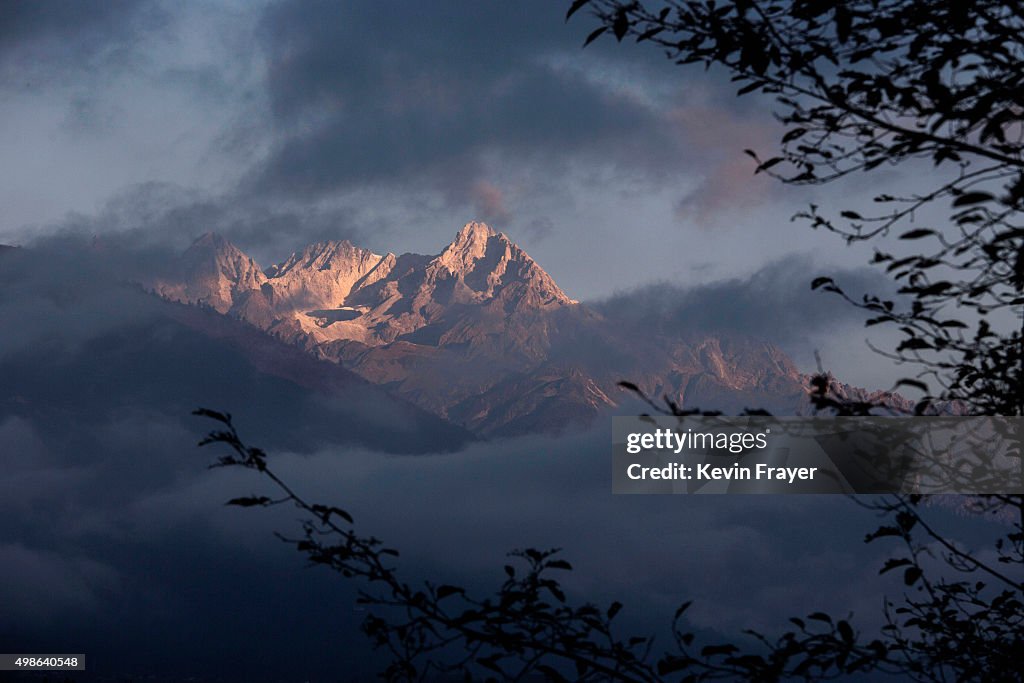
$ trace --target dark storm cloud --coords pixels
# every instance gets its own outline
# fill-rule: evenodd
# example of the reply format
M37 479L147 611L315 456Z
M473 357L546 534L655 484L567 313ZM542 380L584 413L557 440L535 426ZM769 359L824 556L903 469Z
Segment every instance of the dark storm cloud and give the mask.
M149 320L155 315L153 301L123 283L157 271L167 262L169 253L160 247L140 244L137 240L126 238L116 243L105 244L85 234L50 236L38 241L33 247L0 252L0 320L5 321L4 333L0 339L0 361L8 361L11 355L28 350L42 350L47 344L54 349L72 348L122 326ZM10 377L6 377L0 397L10 400Z
M768 265L747 278L734 279L691 288L683 288L666 283L649 285L590 304L607 315L644 329L670 334L694 330L748 334L784 346L805 340L810 335L834 330L842 326L862 322L866 315L834 294L811 290L810 283L817 276L830 275L856 299L865 294L891 296L893 284L880 273L867 267L825 272L807 255L789 257Z
M563 24L564 7L556 3L334 3L287 2L272 6L265 17L263 32L269 63L269 93L278 143L252 179L256 188L310 196L377 183L446 189L457 200L472 203L478 182L487 180L488 165L530 160L552 175L569 160L609 161L634 170L665 169L682 156L677 142L661 122L662 115L639 97L613 85L588 78L579 69L560 64L559 58L579 56L581 26ZM654 61L633 50L632 63L623 50L623 63L650 65ZM589 48L588 57L597 60L604 46Z
M682 287L668 283L650 284L590 304L626 329L642 330L646 333L682 337L695 333L715 333L736 335L773 344L785 352L801 372L829 371L841 380L871 390L892 390L897 379L908 376L907 369L879 354L877 350L892 351L901 339L895 326L881 325L865 329L864 321L871 316L832 293L811 290L810 283L816 276L831 276L855 301L867 294L900 301L893 283L881 271L866 267L845 268L819 265L811 255L792 255L768 264L748 277L711 282L702 286Z
M129 264L143 252L157 250L150 256L158 262L184 250L193 240L210 231L221 234L252 256L264 267L283 260L295 250L315 241L348 239L356 244L366 245L375 222L360 218L354 209L280 204L251 197L243 199L234 194L212 195L166 183L151 182L128 186L115 195L95 214L71 214L46 228L46 233L33 237L32 231L22 231L18 241L31 246L44 247L49 244L67 244L74 240L94 240L110 249L124 251ZM500 209L500 192L495 205ZM63 247L57 246L58 253L65 253Z
M35 81L63 80L96 68L107 68L125 63L127 56L139 47L138 43L148 31L158 29L167 18L156 2L149 0L96 0L88 1L66 0L8 0L0 4L0 85L29 88L39 84Z

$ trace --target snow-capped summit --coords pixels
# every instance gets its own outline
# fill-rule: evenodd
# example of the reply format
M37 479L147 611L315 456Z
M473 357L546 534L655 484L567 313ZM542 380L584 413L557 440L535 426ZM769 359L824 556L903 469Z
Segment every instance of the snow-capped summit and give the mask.
M210 305L218 311L246 318L262 327L296 327L319 343L347 338L370 344L387 343L445 318L449 319L452 305L494 308L503 312L539 310L576 304L533 259L504 235L482 222L468 222L438 256L377 254L342 240L313 243L263 272L255 261L223 237L213 233L204 234L181 256L173 281L160 281L152 288L163 296L180 302Z
M464 272L472 269L476 262L485 256L491 238L498 238L499 234L486 224L479 222L469 222L458 232L455 238L442 252L437 258L439 263L446 266L453 272ZM499 236L507 241L503 234Z

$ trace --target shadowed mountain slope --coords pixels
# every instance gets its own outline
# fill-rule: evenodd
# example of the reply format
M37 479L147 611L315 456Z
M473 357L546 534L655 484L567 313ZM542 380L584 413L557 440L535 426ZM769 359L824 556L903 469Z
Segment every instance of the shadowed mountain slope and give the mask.
M31 421L45 430L56 429L68 439L95 431L92 426L139 416L178 423L191 421L190 412L200 406L232 411L267 447L308 452L329 445L348 445L395 453L427 453L453 450L473 439L469 433L395 396L337 364L317 358L241 320L218 313L216 309L158 300L131 284L106 281L93 270L81 273L39 267L49 256L20 249L0 272L0 293L5 315L22 323L0 343L0 419L13 416ZM191 451L195 439L181 445ZM253 271L231 271L244 276ZM230 287L218 292L227 297Z

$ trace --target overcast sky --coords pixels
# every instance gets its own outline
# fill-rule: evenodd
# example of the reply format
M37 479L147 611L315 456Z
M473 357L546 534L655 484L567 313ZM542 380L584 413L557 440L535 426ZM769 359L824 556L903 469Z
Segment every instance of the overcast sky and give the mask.
M779 302L803 298L812 277L863 266L871 255L789 219L808 203L871 196L872 188L859 179L841 188L791 189L754 174L745 147L769 153L779 136L768 99L736 98L725 74L675 66L653 47L609 40L581 49L594 20L582 15L566 24L562 3L396 2L168 2L133 0L70 2L5 2L0 12L0 243L30 244L40 236L68 229L98 234L137 232L179 248L207 230L221 231L267 266L314 239L345 238L376 251L438 253L465 221L484 219L525 247L572 297L588 302L660 282L688 288L724 281L747 282L760 270L790 264ZM889 370L864 371L867 353L854 311L813 344L844 344L825 358L863 384L881 384ZM806 370L813 345L808 342L787 349ZM873 278L859 271L856 282L870 285Z

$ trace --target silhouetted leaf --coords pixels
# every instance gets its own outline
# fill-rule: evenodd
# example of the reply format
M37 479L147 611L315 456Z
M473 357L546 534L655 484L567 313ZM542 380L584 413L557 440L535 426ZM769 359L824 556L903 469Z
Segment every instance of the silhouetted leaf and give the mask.
M904 574L904 581L905 585L910 586L917 582L922 577L922 570L918 567L908 567Z
M546 681L552 681L555 683L561 683L566 682L570 679L568 679L554 668L546 664L541 664L536 667L536 671L544 675Z
M737 96L741 96L747 94L756 90L761 87L762 87L763 83L762 81L755 81L744 86L737 90Z
M583 45L583 48L587 46L607 31L607 27L603 26L597 29L596 29L588 35Z
M962 194L955 198L952 204L954 207L958 207L976 204L994 200L996 198L988 192L973 191Z
M270 503L271 499L265 496L250 496L244 497L234 498L228 501L226 505L245 507L260 506L264 506Z
M436 590L436 596L437 600L441 600L452 595L464 593L464 589L456 586L448 585L441 585Z
M690 658L667 655L657 662L657 671L660 676L665 676L685 670L692 664Z
M612 26L613 33L618 41L622 40L628 32L630 25L627 11L624 7L620 7L616 13Z
M829 277L817 277L812 281L811 285L811 289L814 290L826 285L833 285L834 283L833 279Z
M497 663L499 658L499 655L490 655L490 656L478 658L477 663L487 669L495 672L504 675L504 672Z
M879 574L883 574L891 570L899 567L911 565L912 564L911 560L904 558L891 558L885 561L883 568L879 570Z
M767 170L784 161L784 157L774 157L765 161L758 166L755 170L755 174L759 173L763 171Z
M231 417L230 413L223 413L204 408L198 408L192 412L193 415L207 417L223 423L231 423Z
M333 506L317 505L313 505L312 509L314 513L318 514L324 523L328 522L332 515L336 515L351 524L354 520L348 512L340 508Z
M934 230L922 228L920 229L914 229L906 232L900 235L900 239L908 240L917 239L937 234Z
M898 526L903 533L909 533L919 521L917 516L907 511L900 511L896 516L896 521Z
M924 382L917 380L907 378L903 378L896 382L896 387L903 386L907 386L918 389L923 392L928 392L928 386Z
M782 143L787 143L797 139L801 137L807 133L807 129L802 127L798 127L790 130L785 133L782 138Z
M573 1L566 14L565 19L567 21L580 9L591 2L591 0L573 0Z
M925 340L917 338L912 338L901 341L897 347L897 351L908 350L918 350L931 349L934 347Z

